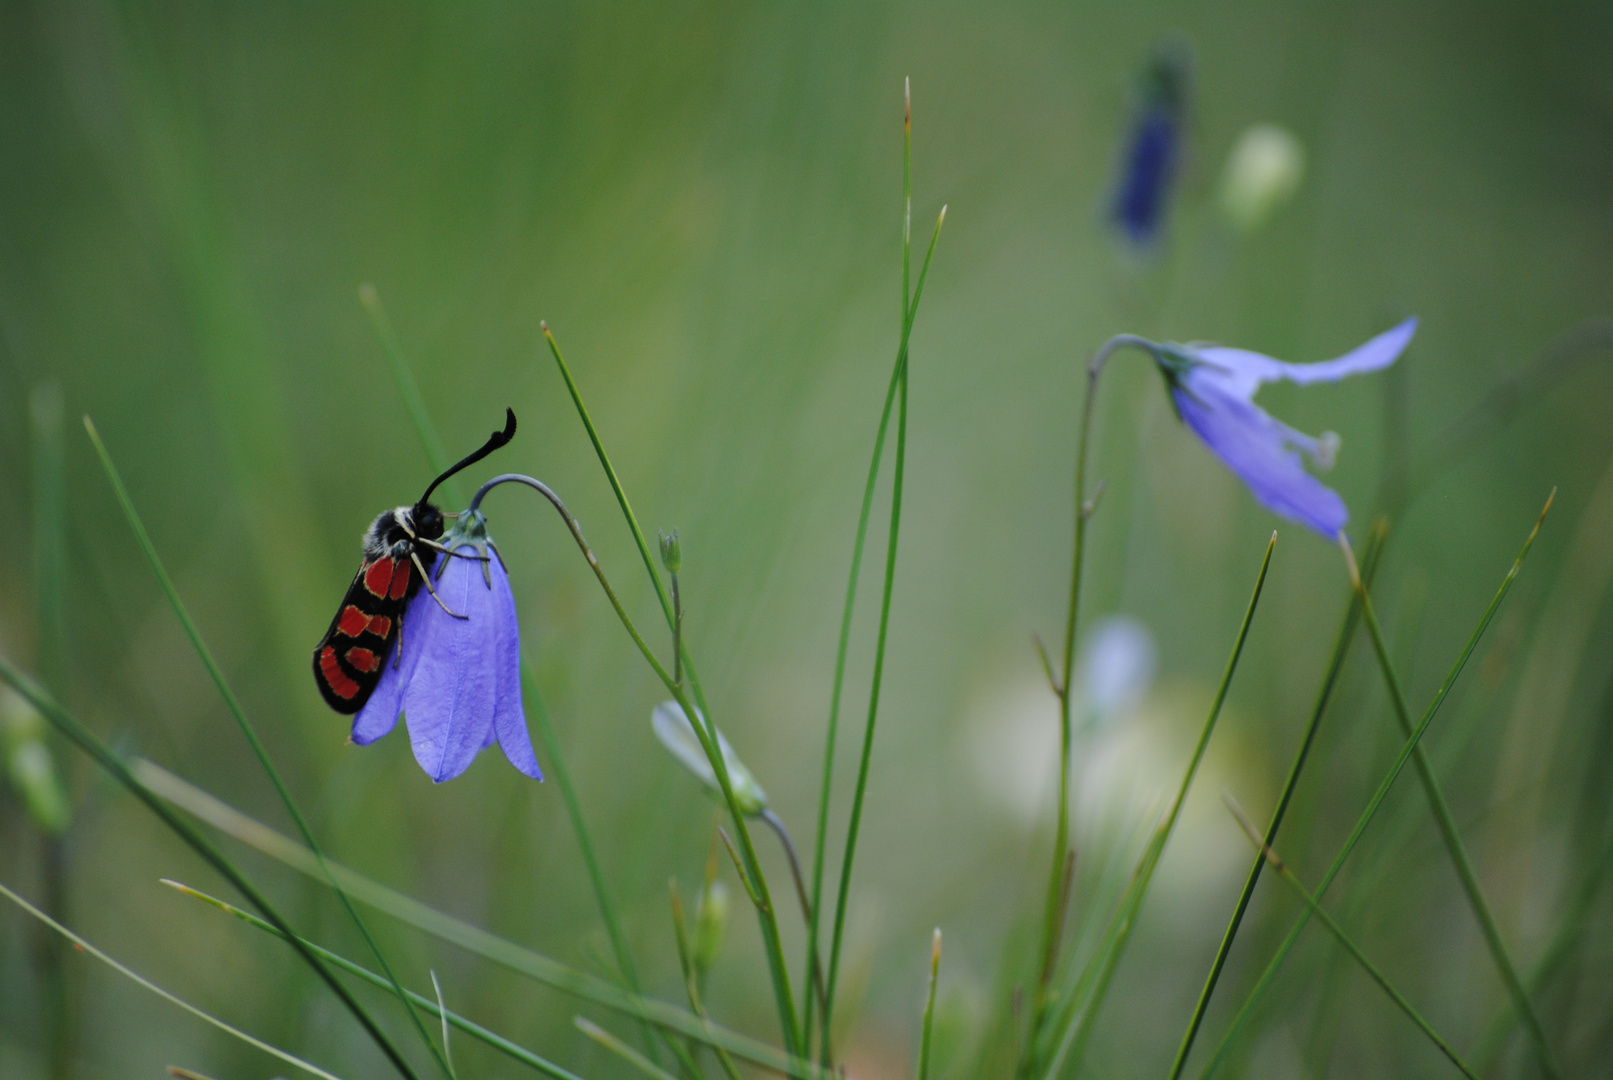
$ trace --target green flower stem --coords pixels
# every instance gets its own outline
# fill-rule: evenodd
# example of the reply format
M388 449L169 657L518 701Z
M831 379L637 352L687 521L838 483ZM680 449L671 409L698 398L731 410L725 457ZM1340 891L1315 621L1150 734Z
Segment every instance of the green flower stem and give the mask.
M1537 1050L1542 1068L1548 1080L1556 1080L1559 1074L1552 1059L1542 1027L1505 946L1449 807L1422 746L1415 741L1412 745L1412 761L1433 813L1442 838L1507 991ZM1341 534L1340 543L1362 606L1363 615L1393 706L1395 716L1404 738L1411 738L1412 727L1404 694L1394 670L1368 591L1358 572L1347 540Z
M119 962L55 920L1 883L0 894L80 949L106 964L144 988L208 1023L244 1042L284 1062L325 1080L341 1080L333 1074L240 1030L176 996Z
M925 1008L923 1013L919 1064L917 1076L919 1080L927 1080L930 1066L935 1003L939 966L942 948L942 933L938 926L933 935L929 982Z
M657 568L655 560L616 471L609 457L556 340L546 322L540 322L540 328L611 487L630 529L665 616L669 630L677 629L678 623L675 609ZM698 685L698 677L689 669L690 683L698 702L704 707L704 696ZM690 668L691 661L686 646L682 650L683 667Z
M1372 963L1333 918L1306 889L1298 877L1263 839L1252 822L1228 796L1226 800L1228 807L1255 847L1262 860L1270 863L1276 873L1294 890L1310 911L1318 917L1329 931L1401 1010L1469 1080L1480 1080L1476 1074Z
M325 857L308 823L301 813L219 666L204 642L168 574L117 470L91 419L85 415L84 422L87 432L129 525L162 590L183 630L220 694L225 705L275 789L308 847L323 864ZM328 878L342 905L387 977L421 1039L427 1046L440 1069L452 1080L452 1071L442 1051L430 1037L374 937L334 878Z
M618 983L579 970L427 906L333 861L329 867L350 895L405 924L565 994L594 1003L633 1018L646 1017L658 1027L713 1045L721 1045L735 1055L769 1070L802 1080L828 1080L827 1076L810 1063L784 1054L771 1045L714 1024L708 1029L692 1014L659 1000L639 997L622 989ZM305 847L265 826L147 760L139 759L133 765L139 781L145 789L255 850L315 880L325 881L317 861Z
M1355 635L1360 613L1360 598L1352 592L1312 714L1269 824L1254 859L1171 1069L1170 1080L1179 1080L1207 1008L1263 869L1268 860L1264 853L1275 841ZM1363 578L1369 584L1378 563L1384 532L1381 519L1379 526L1374 528L1363 562Z
M552 331L544 321L540 328L633 536L644 565L659 599L669 630L677 635L682 678L670 680L606 585L614 607L645 656L691 720L691 725L712 763L745 854L746 871L756 879L747 889L768 901L757 909L787 1049L794 1055L799 1039L792 994L788 981L788 968L782 954L782 943L767 886L745 819L733 798L726 765L715 740L716 727L686 640L682 635L678 612L662 580L645 536ZM690 707L689 693L698 709ZM603 586L606 582L593 563ZM592 554L584 547L585 555L592 560ZM682 688L687 681L688 693Z
M654 671L686 714L711 763L740 838L746 872L759 899L757 906L788 1054L797 1055L799 1046L794 1006L775 913L744 814L735 798L725 759L718 746L715 734L716 726L708 715L696 710L682 684L674 680L650 648L626 612L582 532L578 522L556 493L540 481L518 474L503 474L485 482L472 500L468 511L475 513L487 491L500 484L514 482L528 486L543 495L560 514L623 625ZM692 685L693 668L686 664Z
M867 716L840 873L830 949L821 1038L820 1063L826 1068L831 1065L833 1012L851 878L870 766L873 741L878 712L898 548L905 468L909 350L911 331L946 212L946 206L941 207L903 325L897 360L897 434L894 462L886 564ZM809 930L809 944L815 944Z
M220 853L133 775L128 765L99 738L56 702L49 694L0 655L0 678L28 700L62 735L75 744L157 816L164 824L228 881L271 923L293 939L290 927L254 886ZM369 1015L312 952L293 940L292 944L302 958L330 988L402 1075L415 1080L415 1072Z
M534 707L539 734L561 794L619 970L627 986L636 996L642 993L639 977L597 859L579 799L539 687L523 655L520 668L524 699ZM360 299L368 314L432 471L439 475L447 471L449 464L444 447L373 284L360 286ZM442 485L445 500L456 506L462 505L458 475L450 476ZM647 1027L644 1034L651 1053L656 1053Z
M1069 804L1072 739L1072 689L1077 625L1085 549L1086 523L1093 509L1086 501L1085 480L1098 380L1109 358L1122 348L1133 347L1154 355L1154 343L1132 335L1118 335L1103 343L1088 366L1081 424L1078 439L1074 486L1074 522L1071 578L1066 619L1061 678L1054 687L1060 706L1060 763L1056 825L1038 953L1040 968L1025 1058L1021 1063L1019 1075L1028 1075L1036 1068L1036 1049L1049 1002L1048 991L1057 963L1059 931L1062 922L1065 868L1069 860Z
M578 1080L575 1074L442 1006L435 1000L412 991L406 991L414 1004L452 1026L498 1050L506 1055L558 1080ZM234 916L252 926L283 939L285 935L276 927L231 904L179 882L163 878L163 883L183 894ZM382 989L391 986L387 979L340 955L311 942L304 941L306 947L331 965Z
M757 816L775 832L785 853L802 910L804 922L809 928L812 924L814 910L807 889L793 841L783 821L769 808L764 808ZM811 1019L811 1001L815 998L820 1008L826 1007L824 976L820 957L814 949L807 958L809 985L803 990L806 1019ZM803 1027L803 1045L809 1045L805 1031Z
M1127 899L1112 943L1104 956L1091 1000L1086 1004L1078 1022L1067 1028L1044 1074L1047 1080L1056 1080L1068 1061L1071 1072L1078 1070L1087 1043L1111 981L1134 929L1154 873L1173 830L1215 727L1240 659L1262 592L1277 538L1275 531L1268 543L1254 587L1224 672L1192 755L1167 817L1157 830L1141 862L1137 877Z
M1553 489L1516 558L1459 655L1420 720L1366 806L1314 893L1318 901L1324 896L1380 807L1388 792L1430 725L1521 570L1522 565L1554 501L1555 493ZM1272 983L1280 966L1294 946L1310 915L1308 908L1296 922L1239 1010L1198 1080L1208 1080L1224 1060L1233 1042Z

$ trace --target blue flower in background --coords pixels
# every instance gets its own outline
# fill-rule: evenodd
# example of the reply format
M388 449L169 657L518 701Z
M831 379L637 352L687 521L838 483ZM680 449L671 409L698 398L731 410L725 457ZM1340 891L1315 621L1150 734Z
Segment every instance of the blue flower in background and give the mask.
M1305 470L1302 457L1309 457L1319 469L1330 469L1339 445L1338 437L1330 432L1314 438L1281 423L1252 402L1261 384L1283 378L1302 385L1326 382L1387 367L1399 357L1415 333L1417 322L1413 317L1334 361L1305 364L1287 363L1246 350L1216 346L1159 345L1156 359L1167 383L1178 416L1268 509L1334 540L1348 522L1348 511L1341 497Z
M1170 191L1180 155L1191 74L1191 52L1184 39L1172 37L1158 44L1142 80L1140 99L1134 111L1111 216L1129 240L1137 246L1149 246L1155 239L1167 213Z
M402 712L417 762L434 781L443 782L462 774L479 752L497 742L512 765L525 775L542 780L526 726L521 698L519 629L513 597L504 568L495 551L490 559L438 556L440 567L433 580L439 602L423 587L411 600L404 617L400 660L389 659L375 692L354 719L351 741L365 746L391 731ZM442 543L448 549L474 548L484 558L490 549L482 516L472 511L462 514Z

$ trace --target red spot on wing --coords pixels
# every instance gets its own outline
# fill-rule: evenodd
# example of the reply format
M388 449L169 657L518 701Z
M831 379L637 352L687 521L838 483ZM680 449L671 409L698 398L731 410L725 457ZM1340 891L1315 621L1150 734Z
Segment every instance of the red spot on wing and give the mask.
M360 688L340 667L334 648L328 646L320 653L320 671L330 689L340 698L351 699L357 694Z
M378 598L385 598L393 579L396 563L391 558L379 558L370 564L364 571L363 578L366 589Z
M356 669L367 673L375 671L379 666L380 662L375 653L368 649L360 647L356 647L349 650L346 654L347 661Z
M404 597L409 587L411 575L411 567L409 563L398 559L394 564L394 573L392 577L390 595L392 599L400 599Z
M368 629L371 634L383 639L389 637L392 626L392 620L386 616L376 615L369 618Z
M356 637L370 625L371 619L356 606L348 605L342 609L337 626L337 630L340 634L350 637Z

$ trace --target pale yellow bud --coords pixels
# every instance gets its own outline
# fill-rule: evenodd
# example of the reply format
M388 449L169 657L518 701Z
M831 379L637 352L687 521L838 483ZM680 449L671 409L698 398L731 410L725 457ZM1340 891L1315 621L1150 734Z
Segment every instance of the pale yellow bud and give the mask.
M1259 228L1272 213L1296 192L1302 179L1305 166L1304 149L1295 136L1283 128L1269 124L1258 124L1248 128L1240 135L1229 156L1222 180L1220 199L1222 211L1236 228L1246 233Z

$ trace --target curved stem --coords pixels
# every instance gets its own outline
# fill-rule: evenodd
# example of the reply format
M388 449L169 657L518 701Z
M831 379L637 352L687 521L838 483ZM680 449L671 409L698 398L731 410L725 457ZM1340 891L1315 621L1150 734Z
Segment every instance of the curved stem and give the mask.
M697 709L684 688L663 666L626 612L584 536L579 523L552 488L530 476L510 473L492 477L477 490L466 512L476 513L482 500L491 489L505 483L520 483L542 494L560 514L623 625L653 670L691 721L691 726L711 763L740 840L745 870L751 880L747 885L759 898L758 908L788 1054L798 1054L799 1038L787 969L773 906L744 815L736 800L727 767L716 740L714 723L704 710Z
M1072 732L1072 685L1076 632L1084 557L1085 526L1092 509L1085 500L1085 477L1098 379L1112 354L1129 346L1157 356L1156 343L1134 335L1115 335L1098 349L1088 367L1075 470L1074 527L1071 578L1062 661L1062 677L1054 689L1060 704L1060 765L1056 830L1039 948L1040 970L1032 1019L1032 1037L1026 1040L1027 1054L1021 1073L1032 1071L1036 1032L1045 1017L1048 1000L1047 991L1056 967L1065 869L1069 858L1069 797Z
M800 863L791 837L782 820L769 808L762 810L758 817L769 825L777 836L786 855L805 922L809 927L813 920L813 907L808 894ZM824 979L820 957L815 949L809 957L811 987L808 993L815 997L820 1010L826 1006ZM805 1032L803 1038L805 1044Z

